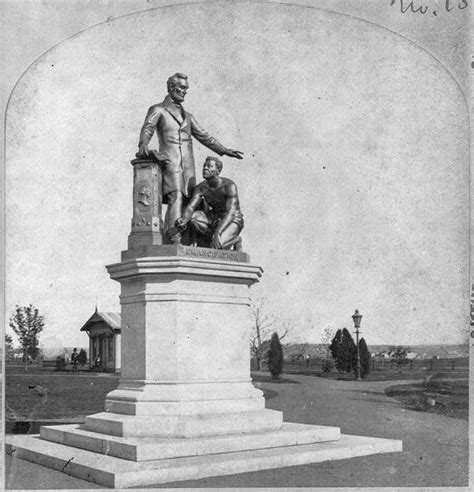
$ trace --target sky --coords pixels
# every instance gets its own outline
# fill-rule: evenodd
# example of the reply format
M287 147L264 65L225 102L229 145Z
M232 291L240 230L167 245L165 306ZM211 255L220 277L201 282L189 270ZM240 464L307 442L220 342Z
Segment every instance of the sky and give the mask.
M466 340L469 278L468 194L469 190L467 116L465 99L451 72L416 45L386 29L339 14L294 6L236 3L231 6L210 4L151 10L102 23L54 47L35 61L19 81L11 95L6 122L6 315L18 304L34 303L47 318L42 343L87 346L87 337L78 331L95 310L119 311L119 285L110 279L104 266L116 262L126 247L132 213L132 166L140 128L149 106L165 98L167 77L177 71L188 73L190 86L185 106L210 133L227 146L245 152L243 162L224 158L223 174L236 182L245 219L244 250L265 271L260 284L252 288L256 297L263 298L277 330L292 326L286 341L319 342L322 331L352 326L351 316L357 307L363 315L362 329L368 344L460 343ZM209 150L194 142L197 174Z

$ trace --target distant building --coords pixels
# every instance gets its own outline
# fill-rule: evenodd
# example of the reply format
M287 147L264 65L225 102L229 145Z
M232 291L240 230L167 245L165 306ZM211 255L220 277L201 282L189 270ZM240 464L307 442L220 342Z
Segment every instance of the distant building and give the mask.
M89 337L89 365L91 369L101 372L120 372L121 368L121 317L120 313L100 312L96 308L95 312L84 325L80 330L86 332Z

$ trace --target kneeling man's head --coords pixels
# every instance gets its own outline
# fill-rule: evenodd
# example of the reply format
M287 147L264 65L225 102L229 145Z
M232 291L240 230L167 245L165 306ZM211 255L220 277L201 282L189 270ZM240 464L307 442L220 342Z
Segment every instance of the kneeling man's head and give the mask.
M219 175L221 172L223 167L223 163L217 158L212 156L208 156L205 161L203 165L203 169L202 174L205 179L210 177Z

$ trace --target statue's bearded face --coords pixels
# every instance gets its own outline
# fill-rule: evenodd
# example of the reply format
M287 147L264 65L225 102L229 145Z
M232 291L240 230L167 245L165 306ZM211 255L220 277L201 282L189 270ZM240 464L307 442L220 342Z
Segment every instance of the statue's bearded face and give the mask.
M169 92L170 97L177 103L182 103L184 100L189 87L189 85L186 79L177 79L172 86Z
M204 162L202 174L204 179L210 178L210 177L219 175L220 173L219 169L216 162L212 160L207 160Z

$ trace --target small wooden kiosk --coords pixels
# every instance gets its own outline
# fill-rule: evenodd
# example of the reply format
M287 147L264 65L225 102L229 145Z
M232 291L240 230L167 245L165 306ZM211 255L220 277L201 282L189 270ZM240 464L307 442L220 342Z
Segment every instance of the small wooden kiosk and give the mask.
M99 312L96 307L95 312L84 325L80 330L86 332L89 337L89 363L90 369L100 372L121 372L121 314L112 312Z

